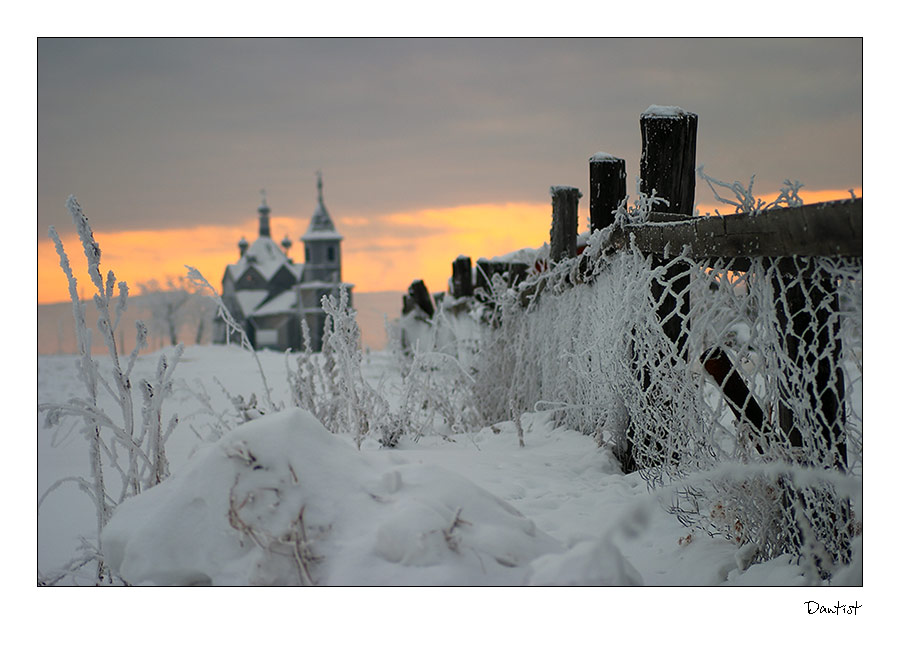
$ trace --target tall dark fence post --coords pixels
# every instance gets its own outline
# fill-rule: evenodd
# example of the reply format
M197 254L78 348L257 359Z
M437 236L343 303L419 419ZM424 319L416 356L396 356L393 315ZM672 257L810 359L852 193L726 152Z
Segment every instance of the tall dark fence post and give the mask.
M577 253L577 237L578 233L577 220L578 201L581 197L581 193L578 188L567 186L553 186L550 190L552 201L552 217L550 249L550 262L558 262L571 257L575 257Z
M457 298L472 296L473 292L472 271L472 266L470 257L461 255L453 262L452 269L452 295Z
M640 117L642 141L642 153L640 165L641 190L647 194L655 190L658 196L665 198L669 205L659 210L678 214L693 215L695 187L697 115L678 108L651 106Z
M694 201L697 115L678 108L652 106L640 116L642 147L640 166L640 187L642 193L664 198L670 204L662 209L670 213L692 215ZM655 279L651 281L651 295L656 304L656 313L665 334L675 347L677 354L686 360L687 332L687 317L689 309L690 266L658 256L654 256L652 262L654 268L666 265L662 283ZM625 446L617 451L624 470L629 471L640 467L635 458L635 445L654 443L659 450L660 439L638 438L633 424L629 423L626 434ZM642 364L633 356L635 374L645 391L652 390L651 375L646 364ZM671 415L676 415L674 401L657 401L658 407L668 410ZM664 358L661 352L656 359L660 364ZM672 461L678 461L679 457L673 456Z
M693 216L695 187L697 115L678 108L652 106L640 116L642 151L640 167L641 191L649 196L652 192L668 201L666 212ZM665 279L671 287L667 294L662 284L654 280L651 292L657 303L657 313L667 337L674 343L680 355L685 358L687 316L689 309L689 266L675 263L670 265L665 272ZM661 265L663 260L654 260L654 267Z
M624 160L604 153L597 153L589 159L590 195L590 231L602 229L608 226L613 222L615 213L620 203L626 196L626 169Z

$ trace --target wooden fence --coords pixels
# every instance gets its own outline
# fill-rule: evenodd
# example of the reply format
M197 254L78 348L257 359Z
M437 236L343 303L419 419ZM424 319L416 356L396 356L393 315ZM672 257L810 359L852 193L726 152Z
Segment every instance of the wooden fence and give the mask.
M642 148L640 167L641 192L668 200L667 213L651 212L645 223L613 225L616 211L625 198L625 160L600 152L589 159L591 231L612 226L606 252L635 248L652 257L654 266L663 266L668 287L651 291L664 332L683 357L690 305L689 277L680 277L689 268L678 257L683 254L694 260L728 259L730 270L744 271L752 258L862 257L862 198L761 211L759 213L693 217L695 187L697 115L679 109L654 107L640 117ZM835 314L838 301L831 282L812 281L799 260L778 265L777 311L785 333L786 352L797 368L817 374L817 387L806 393L825 417L838 452L846 460L846 447L840 447L844 407L841 375L830 372L839 369L840 342L814 347L802 345L820 341L788 328L813 310L823 310L835 320L821 319L822 323L839 323ZM713 377L736 417L764 433L771 433L761 407L725 353L711 346L701 359L707 372ZM553 214L550 235L549 265L578 256L577 206L582 193L575 187L557 186L551 188ZM454 262L449 294L460 300L488 291L494 273L504 274L507 286L518 286L526 278L528 265L478 260L473 283L470 257L458 257ZM418 309L430 317L435 311L423 281L416 280L404 298L404 313ZM796 448L805 445L792 426L792 413L783 406L778 417L782 435ZM523 304L540 295L539 284L519 288ZM582 255L578 273L592 273L588 255ZM633 468L629 448L621 458L626 468ZM629 444L643 441L630 437Z

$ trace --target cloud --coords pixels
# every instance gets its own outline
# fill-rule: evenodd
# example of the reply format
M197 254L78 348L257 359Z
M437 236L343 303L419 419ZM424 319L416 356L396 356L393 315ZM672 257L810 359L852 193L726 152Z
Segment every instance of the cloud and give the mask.
M509 200L544 203L549 185L564 184L587 188L587 157L599 150L617 154L627 160L629 189L638 173L640 149L639 113L652 103L677 104L700 114L698 156L717 177L740 178L756 173L758 186L772 189L787 175L821 188L861 185L861 40L450 39L73 40L41 39L38 43L38 237L45 237L48 224L63 224L65 198L73 192L92 213L96 229L106 231L165 229L194 225L239 226L254 215L257 189L266 186L275 212L298 216L310 215L315 207L314 172L326 171L326 197L335 216L381 217L400 209L444 208Z

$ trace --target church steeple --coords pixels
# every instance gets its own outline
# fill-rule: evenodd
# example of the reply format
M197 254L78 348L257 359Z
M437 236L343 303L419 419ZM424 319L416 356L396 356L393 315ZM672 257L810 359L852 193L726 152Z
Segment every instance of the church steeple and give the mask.
M270 209L267 204L265 189L260 189L261 197L262 197L260 206L258 207L259 219L259 235L262 236L270 237L270 221L269 217Z
M342 238L337 231L331 217L324 204L322 172L318 170L317 175L317 206L314 212L309 226L306 233L300 238L305 241L312 240L339 240Z
M330 282L341 282L341 242L343 238L337 230L331 217L324 204L323 193L322 173L317 171L317 206L312 216L308 229L301 238L305 245L305 276L309 281Z

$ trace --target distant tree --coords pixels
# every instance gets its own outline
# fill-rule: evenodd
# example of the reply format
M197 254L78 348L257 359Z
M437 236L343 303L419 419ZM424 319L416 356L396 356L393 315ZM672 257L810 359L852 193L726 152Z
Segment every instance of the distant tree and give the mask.
M191 294L185 313L186 313L187 322L194 330L194 344L200 344L206 343L209 341L216 304L213 298L198 291L194 290Z
M203 295L192 282L184 276L174 278L170 276L166 280L165 285L161 285L155 278L138 284L141 297L141 305L150 312L150 325L153 332L166 337L172 345L178 344L180 331L187 324L194 332L194 342L198 344L202 342L205 334L210 326L214 305L207 296Z

